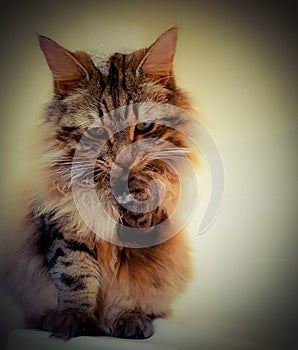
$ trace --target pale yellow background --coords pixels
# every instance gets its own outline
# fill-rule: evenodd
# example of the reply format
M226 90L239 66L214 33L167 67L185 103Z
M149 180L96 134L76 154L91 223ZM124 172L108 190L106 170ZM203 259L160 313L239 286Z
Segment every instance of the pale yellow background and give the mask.
M51 77L36 40L36 32L52 37L70 50L84 49L101 54L139 48L148 45L165 30L174 25L179 25L179 40L175 62L177 81L192 94L196 108L207 121L223 156L226 173L226 190L221 212L214 224L204 235L192 235L195 265L195 277L188 291L177 303L173 320L213 334L223 334L250 340L259 339L274 343L278 337L288 338L293 332L297 315L296 307L297 277L297 130L294 65L288 33L278 19L257 12L247 13L245 8L203 6L195 2L113 2L75 2L65 1L32 6L23 5L3 12L7 17L2 26L5 39L1 59L2 72L1 93L1 184L2 212L6 218L13 215L17 202L14 195L18 192L16 185L20 178L30 178L31 144L41 107L48 99L51 89ZM6 324L7 328L14 325L14 316ZM6 234L4 223L2 235Z

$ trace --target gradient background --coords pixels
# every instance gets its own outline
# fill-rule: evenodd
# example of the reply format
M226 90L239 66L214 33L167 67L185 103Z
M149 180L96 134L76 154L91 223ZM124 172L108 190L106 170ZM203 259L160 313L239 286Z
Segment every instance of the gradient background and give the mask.
M201 236L192 235L195 264L195 277L186 294L177 301L172 321L214 335L220 334L244 341L260 342L270 348L287 349L286 343L293 344L298 320L297 293L298 289L297 258L297 58L294 19L295 7L294 2L284 2L278 7L269 2L240 4L236 2L164 1L148 1L145 5L139 1L50 1L46 4L30 1L23 3L13 1L1 2L1 57L1 135L1 239L7 235L9 221L18 209L20 186L19 181L30 179L34 132L43 104L48 100L51 90L51 76L37 43L36 32L51 37L70 50L86 49L90 52L109 53L140 48L149 45L163 32L173 25L179 26L179 39L175 63L177 82L192 94L196 108L206 120L223 156L226 172L226 191L221 213L210 229ZM5 334L11 329L19 326L19 312L2 296L1 333ZM2 240L1 249L6 249Z

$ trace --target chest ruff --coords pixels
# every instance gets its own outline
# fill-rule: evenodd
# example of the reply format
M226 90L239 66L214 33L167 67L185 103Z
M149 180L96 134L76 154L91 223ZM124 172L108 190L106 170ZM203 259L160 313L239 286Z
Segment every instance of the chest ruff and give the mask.
M191 273L189 251L183 231L169 240L159 245L147 248L125 248L116 246L106 242L100 242L98 245L98 257L101 268L101 285L98 297L98 305L100 312L103 325L109 324L124 310L142 309L147 315L165 316L169 314L170 310L169 306L174 299L184 290Z

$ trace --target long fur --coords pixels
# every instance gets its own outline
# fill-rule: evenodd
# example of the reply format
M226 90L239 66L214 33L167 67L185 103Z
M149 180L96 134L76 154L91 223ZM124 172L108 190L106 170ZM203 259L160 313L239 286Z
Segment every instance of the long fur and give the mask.
M72 307L96 320L97 326L108 334L117 335L116 325L123 313L136 311L153 318L167 316L170 312L170 305L185 289L191 275L190 255L185 229L171 238L153 246L133 248L117 244L117 223L122 223L126 220L136 220L136 225L140 225L134 217L126 218L113 197L109 185L109 176L113 163L113 148L103 149L105 162L96 161L94 172L89 160L93 155L91 149L84 158L74 158L74 152L78 148L86 129L96 122L112 130L122 122L111 114L113 110L138 103L138 113L156 122L159 115L158 104L169 104L191 112L191 105L188 97L176 84L172 72L172 62L168 62L169 70L167 79L163 76L155 77L143 75L140 65L149 49L145 49L128 54L114 54L105 62L94 64L86 53L75 53L71 55L72 62L68 62L69 52L63 59L64 64L79 64L84 74L88 73L88 80L63 82L63 67L59 67L59 82L54 75L54 96L46 108L43 122L39 131L43 135L43 145L38 182L31 191L21 228L2 266L2 276L8 289L22 306L27 326L53 331L54 335L67 338L81 333L63 335L58 330L60 323L53 317L47 319L47 315L68 310L71 288ZM148 214L158 224L165 212L170 213L177 205L177 193L181 185L171 166L178 168L183 156L192 161L191 149L182 132L188 133L186 124L178 117L174 128L166 127L158 138L174 144L176 148L155 145L150 151L137 149L130 160L146 159L135 172L135 187L159 178L167 190L167 197L161 208ZM94 183L103 211L98 213L95 202L90 202L92 187L88 181ZM132 135L129 130L124 134L113 134L119 150ZM81 212L79 212L72 191L74 185L78 185L77 190ZM137 123L134 114L130 111L123 123ZM73 297L75 286L82 295ZM146 194L145 188L139 199L143 201ZM59 55L63 55L64 49L59 46ZM100 67L109 67L109 71L105 70L100 71ZM144 337L151 335L150 331L144 332ZM84 218L94 226L86 225ZM42 48L46 51L47 41ZM180 178L183 173L183 167L180 171ZM158 46L153 51L158 53ZM144 140L140 135L137 140ZM78 71L72 68L69 72Z

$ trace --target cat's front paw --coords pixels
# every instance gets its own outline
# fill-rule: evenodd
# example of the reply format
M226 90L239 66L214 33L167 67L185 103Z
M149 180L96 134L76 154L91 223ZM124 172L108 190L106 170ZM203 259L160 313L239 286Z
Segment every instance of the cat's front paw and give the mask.
M152 319L141 313L131 312L127 312L122 315L114 322L113 329L113 336L121 338L134 339L144 339L149 337L153 335L153 330Z
M98 327L94 318L84 313L79 310L73 309L67 309L62 311L54 311L49 313L42 318L41 325L41 329L51 332L51 336L62 339L67 340L73 337L88 335L90 336L101 335L106 335L104 331Z

